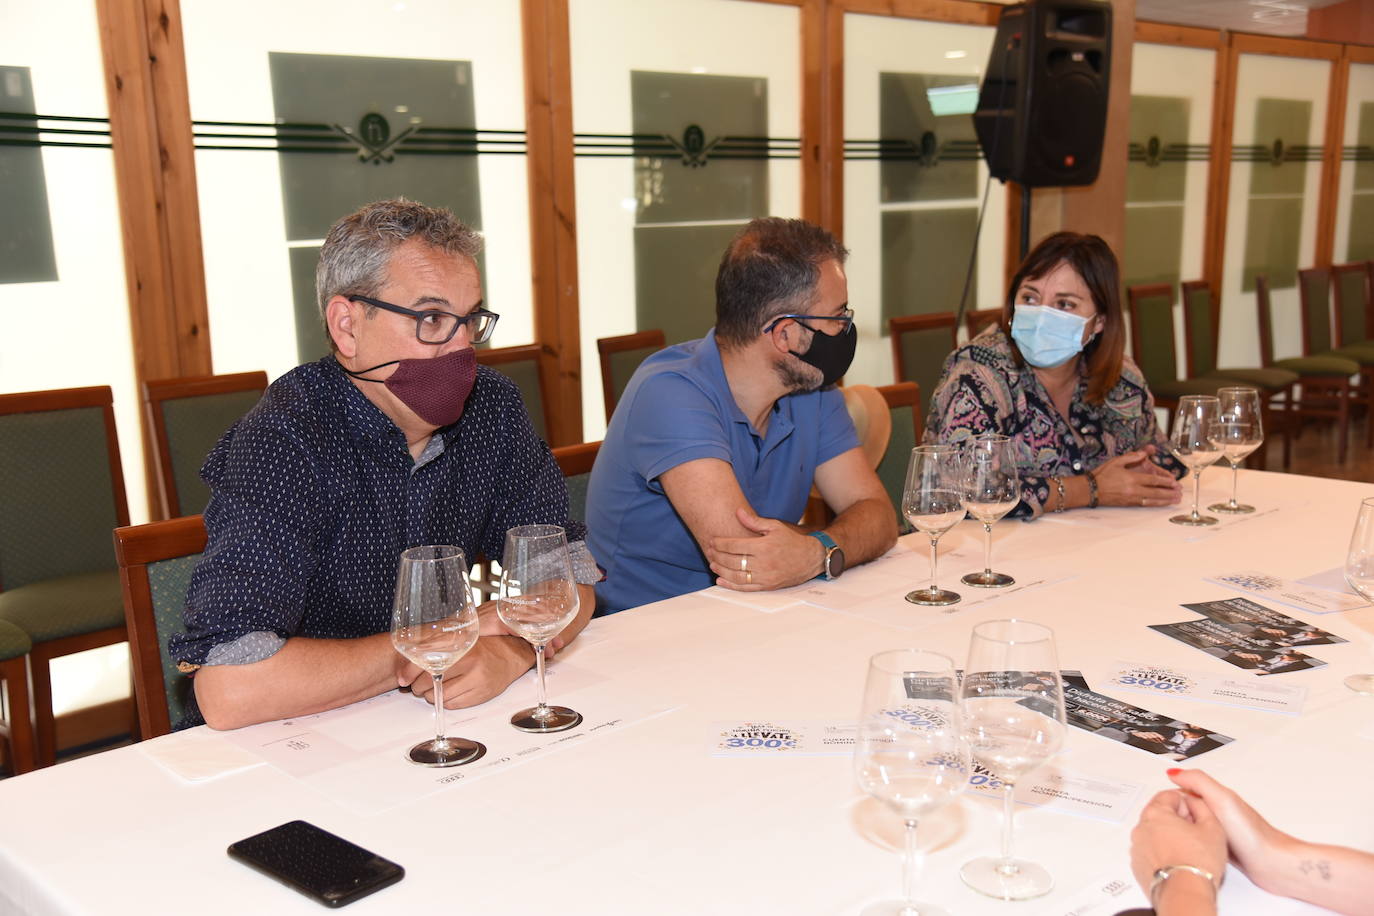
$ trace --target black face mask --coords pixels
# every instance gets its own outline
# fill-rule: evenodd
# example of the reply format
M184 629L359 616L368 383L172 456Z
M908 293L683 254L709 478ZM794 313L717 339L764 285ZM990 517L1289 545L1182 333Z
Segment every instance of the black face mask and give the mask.
M857 337L855 326L851 323L847 331L836 335L829 335L813 329L812 341L808 350L804 353L787 351L802 361L820 370L823 376L820 388L828 387L836 383L847 371L851 364L856 351Z

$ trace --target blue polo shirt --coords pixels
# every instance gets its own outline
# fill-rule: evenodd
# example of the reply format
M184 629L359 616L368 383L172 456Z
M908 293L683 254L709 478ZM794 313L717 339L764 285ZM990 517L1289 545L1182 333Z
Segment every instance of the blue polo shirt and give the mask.
M746 499L758 515L793 522L803 515L817 466L859 445L841 393L836 389L787 395L776 402L764 437L759 436L730 393L713 330L705 338L667 348L644 361L630 381L614 413L591 474L587 502L588 545L607 575L597 587L598 616L707 587L715 580L705 556L664 493L659 477L672 468L695 459L714 458L729 462Z

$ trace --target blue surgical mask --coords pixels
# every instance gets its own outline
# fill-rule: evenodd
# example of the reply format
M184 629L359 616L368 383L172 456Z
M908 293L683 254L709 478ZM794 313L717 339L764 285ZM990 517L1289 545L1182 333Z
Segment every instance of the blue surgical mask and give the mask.
M1034 367L1045 368L1059 366L1080 353L1084 346L1083 331L1089 320L1073 313L1047 306L1016 305L1012 325L1012 337L1025 360Z

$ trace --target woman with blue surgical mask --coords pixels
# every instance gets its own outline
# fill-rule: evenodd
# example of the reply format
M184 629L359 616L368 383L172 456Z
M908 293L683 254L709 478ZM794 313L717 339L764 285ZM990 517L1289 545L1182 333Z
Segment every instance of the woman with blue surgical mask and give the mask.
M1061 231L1042 240L1026 258L1014 278L999 321L947 358L926 425L926 441L958 443L985 432L1000 433L1014 439L1022 485L1021 502L1011 515L1032 518L1044 512L1103 506L1167 506L1180 502L1183 468L1170 456L1155 417L1152 398L1140 369L1124 354L1125 331L1117 260L1105 242L1097 236Z

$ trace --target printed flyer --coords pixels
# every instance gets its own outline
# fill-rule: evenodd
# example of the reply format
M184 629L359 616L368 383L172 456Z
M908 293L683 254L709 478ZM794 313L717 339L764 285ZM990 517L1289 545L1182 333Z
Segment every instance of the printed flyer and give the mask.
M1367 607L1369 603L1361 597L1307 586L1265 573L1254 571L1242 571L1209 576L1209 581L1243 591L1312 613L1329 613Z
M1154 625L1149 628L1200 650L1227 663L1262 676L1324 667L1327 663L1292 648L1276 647L1270 642L1252 639L1242 635L1230 625L1211 619Z
M1067 719L1070 725L1150 753L1167 756L1174 760L1188 759L1218 748L1233 741L1231 737L1216 733L1207 728L1152 712L1092 691L1082 675L1072 676L1065 671L1064 686Z

